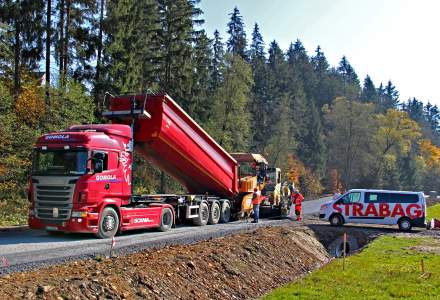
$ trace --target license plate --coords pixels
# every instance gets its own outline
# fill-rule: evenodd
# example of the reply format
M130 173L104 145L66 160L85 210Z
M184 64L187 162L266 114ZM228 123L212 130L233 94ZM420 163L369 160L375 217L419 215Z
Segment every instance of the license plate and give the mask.
M58 208L54 207L56 208L53 208L53 217L56 218L59 216L59 212Z
M51 231L58 231L58 228L53 226L46 226L46 230Z

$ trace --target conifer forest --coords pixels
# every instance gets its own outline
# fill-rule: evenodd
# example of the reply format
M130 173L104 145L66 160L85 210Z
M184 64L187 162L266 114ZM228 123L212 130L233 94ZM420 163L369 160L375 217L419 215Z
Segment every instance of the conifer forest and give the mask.
M356 188L378 188L398 190L432 191L440 189L440 110L427 99L401 99L398 87L391 82L377 82L369 76L360 79L342 47L340 62L331 66L317 40L314 52L307 51L292 29L292 41L288 49L282 49L276 40L264 40L258 23L251 28L244 27L244 17L237 7L232 7L224 27L210 33L203 30L204 16L198 0L2 0L0 6L0 224L26 223L28 205L27 196L28 179L35 140L41 134L66 128L72 124L109 122L99 117L105 92L117 94L165 91L228 152L250 152L263 154L271 165L281 168L284 181L291 181L307 196ZM135 164L135 193L179 192L183 189L174 180L138 157ZM223 36L219 33L226 28L228 33Z

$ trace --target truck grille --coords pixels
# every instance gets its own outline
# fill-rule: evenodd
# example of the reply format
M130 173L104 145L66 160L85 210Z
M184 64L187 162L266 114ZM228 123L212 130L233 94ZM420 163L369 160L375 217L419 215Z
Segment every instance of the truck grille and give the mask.
M54 221L62 221L67 220L70 218L73 205L74 184L54 185L34 184L35 198L35 207L36 217L40 219Z

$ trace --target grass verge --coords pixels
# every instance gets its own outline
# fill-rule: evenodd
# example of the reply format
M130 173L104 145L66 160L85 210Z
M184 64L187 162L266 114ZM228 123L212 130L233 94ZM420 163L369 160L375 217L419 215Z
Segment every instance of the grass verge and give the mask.
M366 247L363 251L346 259L345 271L342 270L342 259L336 259L321 269L301 280L277 289L263 298L264 300L283 299L389 299L394 298L417 299L434 299L440 295L440 240L432 238L413 238L393 236L385 236L379 238ZM421 273L421 259L424 261L425 275Z
M440 219L440 203L438 204L436 204L427 208L427 222L428 222L433 218Z

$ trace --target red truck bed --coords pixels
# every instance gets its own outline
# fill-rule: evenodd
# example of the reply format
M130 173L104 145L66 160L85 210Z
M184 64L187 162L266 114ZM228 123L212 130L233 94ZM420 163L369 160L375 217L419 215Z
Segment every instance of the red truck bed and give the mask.
M134 129L135 150L139 152L143 157L150 161L185 186L190 194L210 194L227 197L233 196L238 193L238 162L219 145L187 114L166 94L156 95L119 96L109 98L109 109L111 114L122 116L115 123L124 123L130 126L132 118L136 117ZM141 111L146 113L134 115L134 111Z

